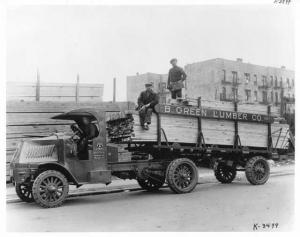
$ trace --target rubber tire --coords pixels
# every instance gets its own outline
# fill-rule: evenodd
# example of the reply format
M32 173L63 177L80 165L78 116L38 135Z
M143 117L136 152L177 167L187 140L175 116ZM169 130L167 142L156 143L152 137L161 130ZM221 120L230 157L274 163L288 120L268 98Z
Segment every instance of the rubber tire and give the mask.
M268 180L270 175L270 169L269 164L265 158L258 156L254 157L253 157L248 160L245 167L246 171L245 170L246 177L249 182L250 183L254 185L261 185L265 184ZM257 180L254 174L254 170L255 164L258 162L263 162L265 165L266 169L266 173L262 180Z
M48 170L41 172L34 181L32 189L33 197L36 203L42 207L47 208L54 208L62 205L63 203L66 199L68 195L69 189L69 184L66 178L61 172L54 170ZM41 182L46 178L50 177L53 176L60 179L63 185L63 192L61 196L57 201L51 202L44 201L41 197L39 193Z
M26 196L24 193L24 191L21 186L24 185L28 190L28 185L23 183L16 183L15 187L15 191L16 191L18 197L23 201L29 203L34 202L34 199L32 193L32 187L29 187L30 191L29 190L29 195Z
M143 189L151 192L152 191L157 191L162 187L165 182L165 177L161 177L161 178L162 179L158 181L159 178L158 177L154 179L150 177L147 178L137 177L137 181L138 183Z
M179 158L174 160L167 166L166 176L167 182L170 188L174 193L179 194L188 193L194 190L198 182L198 170L195 164L192 160L185 158ZM185 164L189 166L193 171L193 179L191 183L188 187L184 188L178 187L175 182L174 177L174 173L177 167L182 164Z
M235 167L226 166L226 164L222 163L218 163L214 168L214 173L217 180L222 183L227 184L232 182L235 178L237 173ZM224 177L227 175L224 176L224 172L228 172L226 173L232 175L228 178Z

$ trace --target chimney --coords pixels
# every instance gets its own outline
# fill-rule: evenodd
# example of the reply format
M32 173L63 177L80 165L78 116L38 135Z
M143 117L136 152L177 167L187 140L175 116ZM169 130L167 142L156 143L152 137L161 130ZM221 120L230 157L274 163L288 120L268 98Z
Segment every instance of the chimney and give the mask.
M137 72L136 75L139 76L139 72Z
M243 59L241 58L237 58L236 61L239 62L243 62Z

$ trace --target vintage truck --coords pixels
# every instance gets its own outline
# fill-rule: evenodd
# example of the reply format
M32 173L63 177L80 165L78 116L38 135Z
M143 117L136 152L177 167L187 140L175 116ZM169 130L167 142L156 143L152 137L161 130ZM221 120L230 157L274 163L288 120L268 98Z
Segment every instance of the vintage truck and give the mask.
M162 187L166 181L172 191L176 193L189 193L196 187L198 180L198 170L196 165L199 161L208 160L214 160L214 170L216 179L222 183L230 183L235 179L237 171L244 171L249 182L254 185L261 185L267 182L270 172L270 168L267 159L271 159L288 150L289 136L289 129L287 124L276 122L271 107L264 105L249 105L225 102L201 102L200 97L195 105L178 105L160 104L156 105L150 130L144 131L139 124L136 112L123 112L111 114L107 112L90 109L77 109L52 117L56 119L78 122L82 117L88 117L97 127L99 131L98 136L88 142L88 150L84 158L78 156L76 134L58 133L48 137L34 139L20 143L11 163L11 176L15 186L17 195L25 202L35 202L43 207L56 207L61 205L68 196L69 185L80 186L89 183L99 183L108 184L112 182L112 175L124 179L135 179L142 188L149 191L155 191ZM124 122L130 131L122 129ZM121 158L125 151L126 159Z

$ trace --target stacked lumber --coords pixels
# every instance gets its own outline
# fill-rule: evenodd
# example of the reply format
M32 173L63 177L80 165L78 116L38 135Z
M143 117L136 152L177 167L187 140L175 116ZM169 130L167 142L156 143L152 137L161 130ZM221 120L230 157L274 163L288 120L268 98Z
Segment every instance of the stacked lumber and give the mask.
M131 137L133 132L133 128L134 122L132 114L128 114L120 113L120 116L116 116L114 115L112 119L111 116L108 120L108 117L106 121L107 127L107 135L109 139L110 142L114 142L123 141Z

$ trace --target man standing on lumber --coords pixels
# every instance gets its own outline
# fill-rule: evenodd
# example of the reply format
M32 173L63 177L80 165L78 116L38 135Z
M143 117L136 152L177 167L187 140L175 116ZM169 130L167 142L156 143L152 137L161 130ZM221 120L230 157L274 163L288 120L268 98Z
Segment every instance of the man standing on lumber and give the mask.
M169 71L168 77L168 81L167 88L171 91L171 95L172 101L178 102L177 101L177 99L180 103L182 99L182 88L184 88L184 86L183 81L186 80L187 75L186 74L182 68L177 66L177 60L178 59L174 58L170 60L171 65L173 66Z
M146 130L148 130L151 123L151 118L154 107L159 102L159 98L158 94L153 91L153 87L152 83L146 83L145 86L146 90L142 92L138 98L138 102L137 100L138 105L137 109L139 112L140 123L142 127Z

